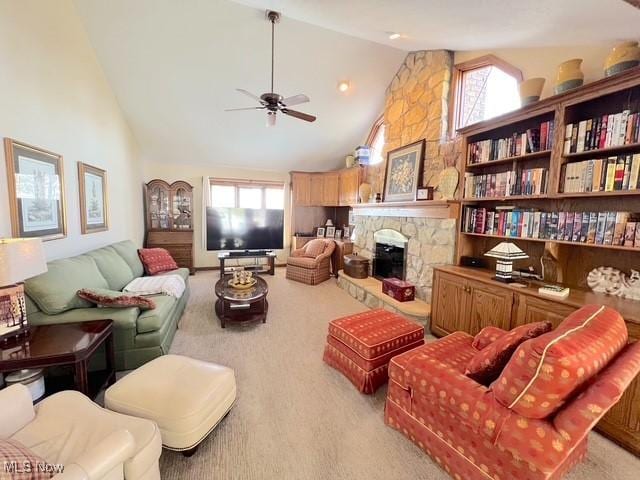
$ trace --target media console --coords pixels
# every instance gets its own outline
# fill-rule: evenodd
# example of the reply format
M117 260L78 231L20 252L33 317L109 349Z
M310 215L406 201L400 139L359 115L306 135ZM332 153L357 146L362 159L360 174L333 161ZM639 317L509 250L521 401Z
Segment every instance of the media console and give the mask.
M245 268L243 269L259 273L267 273L271 275L275 275L275 265L276 253L269 250L247 250L241 251L222 252L217 255L220 263L220 277L222 278L226 272L225 271L225 262L228 260L243 258L253 258L256 262L252 265L239 265ZM266 258L267 262L266 265L257 262L259 258Z

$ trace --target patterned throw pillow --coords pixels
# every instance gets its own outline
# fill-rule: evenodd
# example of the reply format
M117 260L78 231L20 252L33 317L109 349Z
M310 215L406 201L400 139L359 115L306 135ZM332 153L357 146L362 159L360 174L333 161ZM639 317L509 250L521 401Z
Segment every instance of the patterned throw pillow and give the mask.
M552 326L550 322L536 322L516 327L481 350L473 357L467 366L465 374L477 382L487 386L497 379L500 374L518 346L525 341L536 337L550 331Z
M303 254L304 257L312 258L316 258L324 252L326 245L326 241L319 239L315 239L307 243L305 250Z
M487 326L480 331L474 338L472 345L476 350L481 350L483 349L501 337L508 333L508 332L498 327L492 326Z
M115 308L139 307L142 310L148 310L155 309L156 305L152 299L141 296L104 289L81 289L76 293L79 297L101 306Z
M9 478L13 480L43 480L52 478L55 472L48 472L46 462L41 458L37 456L26 447L19 442L9 439L0 439L0 465L7 477L0 474L0 478ZM13 472L7 472L5 468L9 468L14 464L17 470Z
M149 275L155 275L163 272L177 269L178 267L175 261L166 249L160 248L144 248L138 250L139 257L144 266L145 272Z

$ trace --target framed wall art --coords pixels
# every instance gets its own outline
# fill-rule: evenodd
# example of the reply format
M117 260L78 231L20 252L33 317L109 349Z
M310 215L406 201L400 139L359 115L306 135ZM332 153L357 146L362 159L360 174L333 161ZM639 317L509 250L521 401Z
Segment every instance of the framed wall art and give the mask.
M12 236L16 238L39 237L46 241L66 237L66 222L64 190L63 159L61 155L19 142L5 137L4 142L7 173Z
M415 201L417 188L421 180L425 146L425 139L413 143L388 152L385 177L384 202L405 201Z
M106 171L90 165L78 162L78 174L80 203L81 223L81 230L82 234L94 233L108 230L108 205L107 182Z

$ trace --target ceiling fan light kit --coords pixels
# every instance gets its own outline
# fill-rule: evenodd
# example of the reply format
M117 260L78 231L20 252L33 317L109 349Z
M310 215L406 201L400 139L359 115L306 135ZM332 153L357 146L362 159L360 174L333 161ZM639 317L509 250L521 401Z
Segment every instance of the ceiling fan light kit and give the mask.
M274 92L274 50L275 24L279 22L281 18L280 13L275 11L266 10L266 18L271 24L271 91L258 96L246 90L238 88L236 90L257 101L259 106L228 109L225 111L256 110L267 110L267 126L274 126L276 123L277 112L309 122L314 122L316 117L308 114L290 109L289 107L308 102L310 101L308 95L300 94L285 98L281 95Z

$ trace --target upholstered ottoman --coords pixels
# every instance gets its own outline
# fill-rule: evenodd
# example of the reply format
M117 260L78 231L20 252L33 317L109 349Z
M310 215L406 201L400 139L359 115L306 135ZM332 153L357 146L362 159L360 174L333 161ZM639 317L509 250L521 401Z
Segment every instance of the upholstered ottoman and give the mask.
M181 451L187 456L193 454L197 447L225 416L231 408L236 397L236 384L233 370L226 367L178 355L166 355L157 358L133 371L105 391L105 407L113 411L155 421L160 429L163 445L166 449Z
M414 323L397 314L381 309L376 309L337 319L330 322L324 356L325 362L345 375L361 393L372 394L388 380L387 371L390 358L424 344L424 327Z

